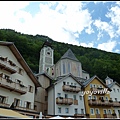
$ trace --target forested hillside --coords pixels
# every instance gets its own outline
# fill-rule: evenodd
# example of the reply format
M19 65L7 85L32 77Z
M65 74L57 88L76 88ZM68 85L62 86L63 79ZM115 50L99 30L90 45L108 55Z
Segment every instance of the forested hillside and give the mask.
M120 54L107 52L93 48L87 48L80 46L73 45L64 43L57 42L53 40L47 36L39 35L34 36L32 35L22 34L13 30L7 29L0 29L0 41L5 41L14 42L14 43L21 54L31 69L34 73L38 73L39 58L40 54L40 50L44 42L44 41L49 40L51 43L54 49L54 63L56 63L65 52L70 48L82 64L82 68L89 73L90 73L90 76L96 75L103 80L108 76L112 78L114 80L120 83Z

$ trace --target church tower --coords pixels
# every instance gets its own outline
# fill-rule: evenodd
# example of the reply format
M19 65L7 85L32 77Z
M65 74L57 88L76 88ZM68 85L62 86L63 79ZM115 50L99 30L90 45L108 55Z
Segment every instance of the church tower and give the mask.
M50 42L47 41L49 40L45 41L41 49L40 54L39 67L39 73L47 71L47 69L53 65L54 64L53 61L54 63L54 58L53 53L54 51L52 47Z

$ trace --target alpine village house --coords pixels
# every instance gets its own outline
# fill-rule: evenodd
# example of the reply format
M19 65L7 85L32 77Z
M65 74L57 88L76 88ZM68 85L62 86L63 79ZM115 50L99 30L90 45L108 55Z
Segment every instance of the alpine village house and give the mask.
M83 70L81 62L77 59L71 49L69 48L56 64L54 64L54 50L50 42L45 41L40 51L39 68L39 73L34 74L25 61L15 46L13 42L5 42L1 41L0 44L0 108L5 109L11 109L16 111L24 115L29 116L33 118L38 118L41 111L44 117L56 116L59 115L64 117L85 118L120 118L120 86L117 82L113 82L113 80L108 77L105 79L106 83L103 82L99 77L95 75L90 78L89 73Z

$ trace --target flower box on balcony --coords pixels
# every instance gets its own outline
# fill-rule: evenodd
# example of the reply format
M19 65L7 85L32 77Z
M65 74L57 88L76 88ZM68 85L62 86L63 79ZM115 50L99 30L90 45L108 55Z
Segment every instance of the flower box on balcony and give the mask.
M99 87L96 89L100 90L104 89Z
M116 116L116 113L114 113L111 115Z
M63 99L63 97L58 97L59 99Z
M113 102L113 100L109 100L109 102Z
M22 84L19 85L22 87L24 87L24 85Z
M104 99L101 99L102 102L104 102Z
M87 114L86 112L86 116L89 116L88 112Z

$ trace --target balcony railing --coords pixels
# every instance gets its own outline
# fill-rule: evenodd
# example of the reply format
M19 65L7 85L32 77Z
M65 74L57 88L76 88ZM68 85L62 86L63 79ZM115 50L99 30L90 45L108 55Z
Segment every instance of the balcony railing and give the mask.
M30 108L28 108L20 106L14 106L15 109L23 110L33 112L37 112L37 110Z
M0 102L0 106L5 107L9 107L10 105L11 104L3 103Z
M57 98L56 99L56 104L60 104L71 105L73 104L73 99L71 98L67 98L59 97Z
M113 101L113 106L116 107L120 107L120 101Z
M103 114L104 118L113 118L113 115L111 114Z
M111 106L114 105L110 102L106 100L103 101L99 100L94 100L90 99L92 100L88 100L89 105L104 106Z
M8 62L7 59L7 58L0 57L0 68L8 71L11 73L16 73L17 71L17 67L13 62L9 60Z
M76 93L80 92L81 88L77 86L67 85L63 85L63 91L76 92Z
M106 88L93 88L95 87L91 88L91 90L93 94L102 95L106 94L107 90Z
M27 87L23 85L21 85L9 79L7 79L0 77L0 87L2 87L10 90L11 91L17 92L21 94L25 94L27 91Z
M96 114L96 118L101 118L101 115L100 114Z
M73 117L78 118L85 118L87 116L84 114L77 113L73 115L75 116Z

